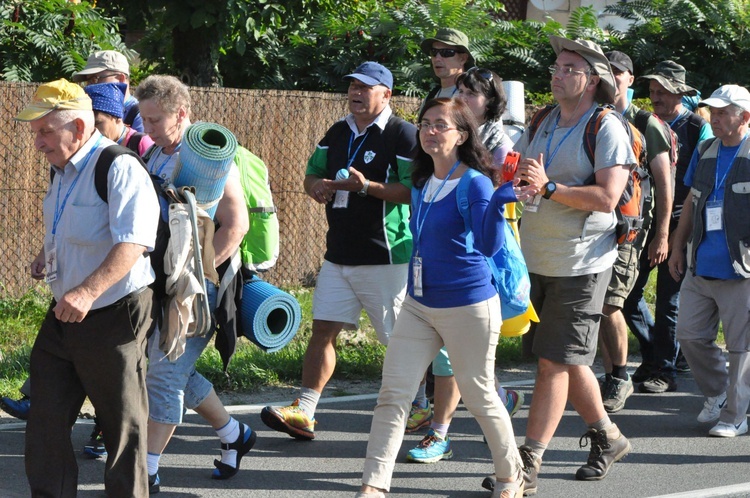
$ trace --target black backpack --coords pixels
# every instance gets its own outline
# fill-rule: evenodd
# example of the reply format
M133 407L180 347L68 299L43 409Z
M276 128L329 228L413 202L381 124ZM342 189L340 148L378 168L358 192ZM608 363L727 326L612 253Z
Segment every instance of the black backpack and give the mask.
M162 180L156 176L149 173L152 184L159 200L160 212L156 241L153 250L150 254L150 262L155 274L155 280L150 286L158 300L166 296L165 286L166 282L166 275L164 271L164 258L170 238L170 231L168 223L168 209L169 201L163 193L162 186ZM136 158L143 168L147 170L147 166L137 153L128 148L115 144L107 147L101 152L95 165L94 180L95 189L100 198L106 203L108 202L108 186L107 179L110 166L117 157L126 154ZM50 168L50 184L54 178L55 170Z

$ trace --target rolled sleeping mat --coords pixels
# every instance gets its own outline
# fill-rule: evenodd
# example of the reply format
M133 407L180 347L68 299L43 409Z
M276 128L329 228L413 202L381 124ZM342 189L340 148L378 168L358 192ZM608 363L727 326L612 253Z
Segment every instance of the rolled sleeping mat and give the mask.
M503 81L502 83L507 100L507 107L502 117L505 131L514 143L520 138L525 126L526 119L525 112L524 84L519 81Z
M205 122L198 122L189 126L185 132L182 139L179 164L173 182L176 187L191 186L195 187L197 202L202 205L213 204L205 209L213 219L218 201L222 196L227 177L237 149L237 140L234 134L226 128L218 124Z
M255 276L244 284L241 305L241 322L243 334L252 342L268 353L279 351L293 339L299 329L302 313L300 305L294 297Z

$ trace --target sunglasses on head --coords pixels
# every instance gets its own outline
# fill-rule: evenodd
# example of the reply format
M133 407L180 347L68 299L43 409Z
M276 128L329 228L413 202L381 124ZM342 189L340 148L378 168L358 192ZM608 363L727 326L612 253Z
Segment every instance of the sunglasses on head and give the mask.
M483 68L479 68L475 66L470 69L466 72L467 76L473 73L477 74L486 81L490 82L494 79L491 71Z
M435 48L431 48L429 52L431 57L435 57L439 55L444 58L449 58L454 57L458 53L464 53L456 49L451 49L443 48L439 49Z

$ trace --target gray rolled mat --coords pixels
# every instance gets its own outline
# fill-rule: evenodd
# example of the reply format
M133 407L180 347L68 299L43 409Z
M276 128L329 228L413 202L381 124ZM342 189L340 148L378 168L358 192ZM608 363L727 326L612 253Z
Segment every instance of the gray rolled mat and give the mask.
M180 162L173 182L176 187L189 186L195 187L197 201L201 204L208 204L216 201L221 197L229 170L234 158L237 146L237 140L233 133L223 126L214 123L204 122L197 122L188 127L183 136L179 158ZM212 218L215 214L216 204L206 210Z

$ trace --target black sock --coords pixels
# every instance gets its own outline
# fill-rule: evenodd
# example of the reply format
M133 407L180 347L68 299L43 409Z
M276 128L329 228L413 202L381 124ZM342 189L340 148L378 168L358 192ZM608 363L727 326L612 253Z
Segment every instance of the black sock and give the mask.
M613 365L612 376L621 380L626 380L628 379L627 366L625 365L619 366Z

